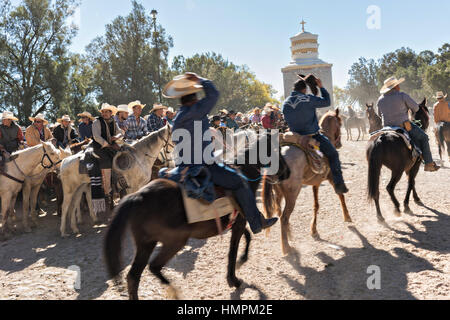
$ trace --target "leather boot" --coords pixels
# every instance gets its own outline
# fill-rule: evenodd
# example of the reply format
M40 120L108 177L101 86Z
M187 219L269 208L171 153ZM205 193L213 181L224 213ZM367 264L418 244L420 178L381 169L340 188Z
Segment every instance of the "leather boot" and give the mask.
M429 172L435 172L439 170L440 169L440 165L439 167L435 162L431 162L433 163L426 164L424 170L424 171Z

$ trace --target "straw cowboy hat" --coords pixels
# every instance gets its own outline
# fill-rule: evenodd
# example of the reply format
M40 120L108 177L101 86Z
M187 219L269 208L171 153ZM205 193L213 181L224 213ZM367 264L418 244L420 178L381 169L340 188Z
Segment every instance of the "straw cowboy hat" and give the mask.
M57 120L58 123L62 123L63 121L67 121L72 123L73 125L74 121L71 120L69 115L64 115L62 118L58 119Z
M8 111L4 111L2 114L1 120L2 118L2 120L6 120L10 119L8 120L18 121L18 118L14 117L13 113Z
M83 118L81 117L86 117L93 121L96 119L89 113L90 112L85 111L84 112L77 115L77 116ZM82 120L80 119L79 121L81 122Z
M439 91L436 93L436 97L434 98L439 99L443 99L447 98L448 95L447 94L443 95L445 94L441 91Z
M168 107L164 106L161 104L154 104L153 107L150 112L151 112L151 113L156 111L159 110L164 109L168 109Z
M35 122L35 120L42 120L45 126L46 125L50 122L47 121L42 113L40 113L38 114L34 117L29 117L29 120L33 122Z
M388 92L397 86L405 81L405 78L403 78L397 79L396 77L392 77L384 81L384 84L380 91L381 94L384 94Z
M140 106L142 110L146 105L147 104L143 104L138 100L136 101L130 102L128 105L129 110L131 110L136 106Z
M117 108L114 106L110 105L107 103L103 103L101 107L101 109L99 109L100 112L104 110L108 110L112 112L112 113L114 116L117 112Z
M280 109L272 104L270 103L266 103L265 107L263 108L266 109L271 109L273 111L280 111Z
M184 96L199 92L203 89L203 86L194 81L188 80L186 75L178 75L164 87L163 92L163 97L172 99L176 98L180 98Z
M227 115L229 114L228 110L224 109L220 110L218 111Z
M119 112L123 112L130 113L130 110L128 105L119 105L117 108L117 115Z

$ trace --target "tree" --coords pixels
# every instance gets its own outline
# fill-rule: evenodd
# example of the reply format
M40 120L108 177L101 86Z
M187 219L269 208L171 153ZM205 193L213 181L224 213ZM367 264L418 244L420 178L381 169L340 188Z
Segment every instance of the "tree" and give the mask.
M360 58L358 62L353 64L349 72L350 78L346 90L348 94L353 100L358 102L361 106L365 106L366 103L371 102L377 101L379 94L379 87L378 83L377 78L379 72L379 68L376 62L372 59L368 60L364 58Z
M350 105L354 105L355 101L351 96L348 90L341 88L337 86L334 86L333 90L334 100L335 104L338 108L343 109L347 108Z
M145 8L136 1L132 1L132 10L127 17L119 16L106 26L106 32L104 36L96 38L87 46L87 54L94 73L94 87L99 101L106 102L116 105L138 100L145 104L150 105L158 101L157 94L158 72L157 67L159 62L161 69L161 82L165 83L169 79L168 62L169 48L173 47L173 39L167 35L163 27L158 24L156 35L153 34L153 26L151 17L145 13ZM155 41L158 41L159 56L155 49Z
M8 108L15 110L21 122L28 123L28 117L46 110L57 110L62 99L60 87L65 84L70 62L68 55L68 47L76 33L76 26L67 24L67 19L72 16L78 5L77 0L25 0L19 5L13 8L8 0L2 3L0 11L0 86L3 90L0 97L3 109Z
M278 103L273 97L276 92L271 85L266 84L256 79L256 76L249 70L247 66L238 66L222 57L222 55L214 53L207 53L203 54L197 54L192 57L186 58L182 56L178 56L173 59L172 68L172 76L189 72L194 72L205 78L213 80L220 93L220 97L216 109L226 108L230 110L245 112L254 107L259 106L264 106L267 102ZM171 101L169 104L175 105L178 101Z
M431 92L434 93L438 91L442 91L446 93L450 93L450 44L446 42L438 51L438 55L436 55L436 63L428 68L427 69L425 75L425 80L430 89ZM435 101L435 99L432 100Z

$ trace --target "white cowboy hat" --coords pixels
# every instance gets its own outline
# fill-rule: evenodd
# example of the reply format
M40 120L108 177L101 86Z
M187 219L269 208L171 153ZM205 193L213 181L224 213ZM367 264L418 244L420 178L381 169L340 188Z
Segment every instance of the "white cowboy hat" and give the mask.
M136 101L132 102L131 101L128 105L129 110L131 110L134 108L132 107L139 106L140 106L142 110L146 105L147 104L143 104L138 100Z
M163 104L154 104L153 107L150 112L154 112L158 110L165 109L167 109L167 107L162 105Z
M92 121L96 119L89 113L90 112L85 111L84 112L77 115L79 117L88 117L91 121L92 119ZM82 121L80 118L80 122Z
M58 124L59 123L63 123L61 122L66 121L73 123L74 121L71 120L69 115L64 115L61 119L57 119Z
M117 108L117 113L122 112L130 113L130 110L128 105L119 105Z
M436 97L434 98L439 99L443 99L447 98L447 94L443 95L445 94L441 91L439 91L436 93Z
M35 120L42 120L45 126L46 125L48 124L48 121L47 121L42 113L37 114L35 117L29 117L29 120L33 122L35 122Z
M218 111L227 115L229 114L228 110L224 109L220 110Z
M384 94L388 92L397 86L405 81L405 78L403 78L397 79L396 77L392 77L383 82L385 83L384 84L380 91L381 94Z
M114 116L117 112L117 108L114 106L110 105L107 103L103 103L100 110L99 110L100 112L104 110L108 110L112 112L112 113Z
M167 110L167 112L175 113L174 109L171 107L170 106Z
M2 120L6 120L10 119L8 120L18 121L18 118L14 117L13 113L8 111L4 111L2 114L1 120L2 118Z
M164 87L163 92L163 96L166 98L172 98L170 99L178 98L198 92L202 90L203 86L194 81L188 80L186 75L178 75Z

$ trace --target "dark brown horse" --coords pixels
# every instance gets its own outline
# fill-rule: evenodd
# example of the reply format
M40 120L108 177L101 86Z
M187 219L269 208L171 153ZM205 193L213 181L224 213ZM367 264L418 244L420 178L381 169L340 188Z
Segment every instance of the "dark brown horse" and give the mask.
M169 286L169 291L176 299L176 292L161 272L162 268L185 246L189 238L204 239L218 235L218 228L215 220L211 220L193 224L188 224L180 189L176 183L168 180L159 179L152 182L136 193L128 196L116 207L115 216L106 235L104 247L105 258L108 271L111 278L117 278L122 268L120 261L121 251L121 242L127 226L129 226L135 241L136 249L135 259L127 276L129 299L138 299L138 288L141 275L157 243L162 243L162 247L155 258L149 263L149 270L164 284ZM237 253L241 236L245 235L247 243L245 253L239 260L240 265L247 261L249 246L251 238L246 226L246 219L240 213L232 227L231 241L228 257L228 266L227 281L230 286L239 287L242 282L235 275ZM249 178L249 185L255 194L260 182L262 164L251 165L246 164L239 167L243 174ZM280 181L289 177L289 169L279 154L280 165L277 177ZM220 219L224 230L229 222L229 215ZM246 159L250 159L250 152L246 150Z
M422 204L415 188L415 180L421 164L421 157L414 160L412 153L406 145L403 139L392 133L385 133L369 143L367 150L367 159L369 164L368 171L368 197L376 202L377 217L380 222L384 222L379 203L379 182L382 165L384 165L392 171L391 179L387 187L387 190L395 207L394 215L401 216L400 205L394 194L395 187L400 180L404 172L408 175L408 188L404 202L405 213L411 213L409 206L409 199L412 191L415 203ZM426 99L420 104L419 110L414 116L415 120L418 121L424 131L429 127L429 113L426 104Z
M369 129L369 133L372 133L382 129L382 119L376 113L374 108L374 104L373 103L371 104L366 104L366 111L368 118L370 127Z
M448 156L450 162L450 123L444 123L444 124L435 129L435 133L436 139L438 146L441 162L443 161L443 157L442 155L444 151L446 145Z

